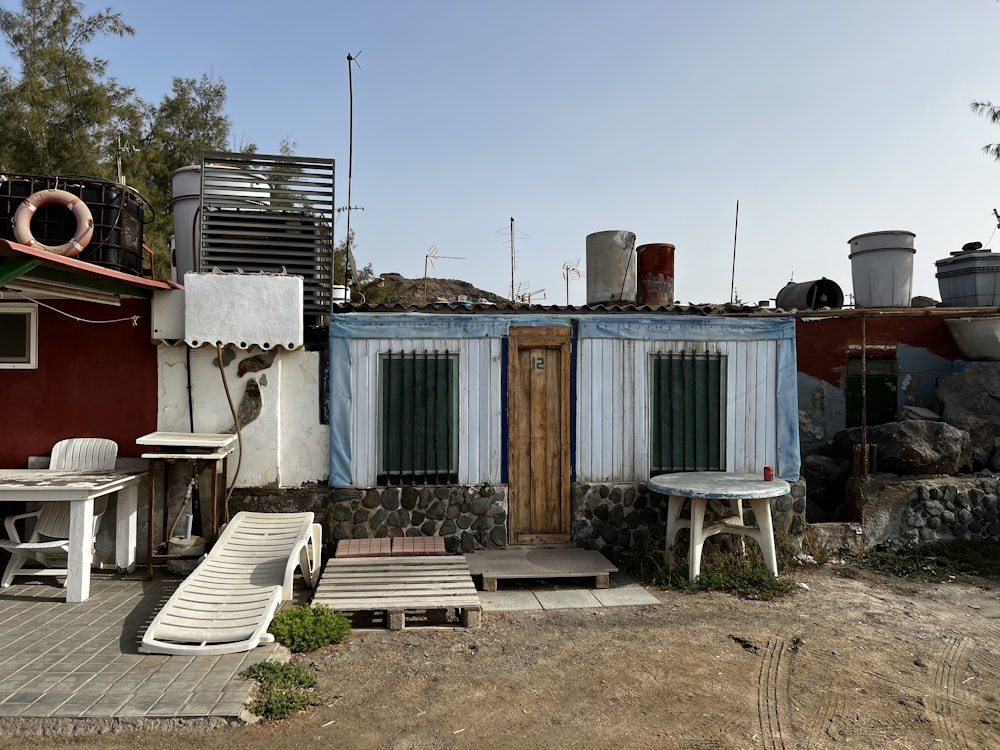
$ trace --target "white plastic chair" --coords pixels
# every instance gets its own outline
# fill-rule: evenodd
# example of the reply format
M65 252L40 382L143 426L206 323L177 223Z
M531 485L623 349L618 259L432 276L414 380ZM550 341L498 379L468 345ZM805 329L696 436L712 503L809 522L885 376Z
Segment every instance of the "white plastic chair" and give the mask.
M66 559L68 554L70 514L69 502L43 502L36 511L5 517L4 524L9 540L0 540L0 547L9 551L11 556L0 583L3 588L9 587L15 576L67 576ZM118 447L114 441L101 438L69 438L56 443L51 452L49 470L85 471L115 469ZM107 503L105 497L95 503L92 542L96 539ZM16 523L30 518L36 518L34 529L24 541ZM43 567L27 567L30 561Z

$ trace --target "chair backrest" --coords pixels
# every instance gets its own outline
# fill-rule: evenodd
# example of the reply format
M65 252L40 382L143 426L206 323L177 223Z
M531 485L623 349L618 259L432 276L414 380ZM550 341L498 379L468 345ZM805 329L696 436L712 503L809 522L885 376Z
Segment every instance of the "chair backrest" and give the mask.
M51 454L49 469L80 471L115 469L118 447L114 441L101 438L71 438L60 441L54 445ZM53 539L66 539L69 535L69 504L60 502L47 502L42 505L35 529L37 533ZM104 510L105 502L95 512L95 536L99 523L99 519Z
M53 470L74 470L79 471L115 469L118 447L114 441L101 438L69 438L57 442L52 448L49 468Z

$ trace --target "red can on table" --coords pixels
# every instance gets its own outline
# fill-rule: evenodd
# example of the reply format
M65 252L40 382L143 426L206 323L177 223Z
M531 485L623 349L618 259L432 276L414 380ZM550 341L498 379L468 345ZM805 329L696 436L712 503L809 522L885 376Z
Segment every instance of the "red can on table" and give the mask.
M764 480L767 481L772 481L774 478L773 468L769 465L765 465L763 470Z

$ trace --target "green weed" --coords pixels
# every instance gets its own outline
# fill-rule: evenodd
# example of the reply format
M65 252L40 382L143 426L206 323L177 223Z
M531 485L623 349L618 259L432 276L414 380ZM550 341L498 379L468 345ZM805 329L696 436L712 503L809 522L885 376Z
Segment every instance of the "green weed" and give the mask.
M288 718L308 706L316 703L311 689L317 685L317 676L303 665L265 661L254 665L239 674L244 679L252 679L258 681L258 688L248 707L251 712L265 719L276 720Z
M952 542L944 542L913 545L896 551L888 550L878 550L865 553L860 561L864 567L886 575L930 581L941 581L960 576L1000 579L1000 545L994 541L984 540L957 540Z
M693 584L688 581L687 543L682 537L672 550L672 560L667 560L660 549L652 549L647 545L623 559L623 571L651 585L690 591L725 591L741 596L769 600L793 593L797 589L793 580L772 575L765 567L759 550L752 541L740 546L738 541L727 549L716 545L706 546L702 557L701 574ZM792 565L794 545L784 540L779 544L776 539L780 569Z
M333 643L339 643L347 638L351 630L349 620L341 614L333 612L326 606L321 604L313 607L306 605L293 606L283 610L274 617L269 627L276 640L294 652L311 651Z

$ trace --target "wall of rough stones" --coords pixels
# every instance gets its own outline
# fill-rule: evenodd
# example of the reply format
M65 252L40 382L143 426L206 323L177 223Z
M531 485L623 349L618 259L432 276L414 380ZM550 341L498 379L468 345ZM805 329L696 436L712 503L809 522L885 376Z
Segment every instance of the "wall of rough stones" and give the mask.
M324 538L333 546L339 539L402 536L443 536L448 552L467 552L483 548L494 549L506 547L508 535L508 510L506 486L475 486L405 487L331 489L319 486L290 489L236 489L229 503L230 514L242 510L271 511L313 511L324 528ZM616 562L629 553L644 549L647 544L652 548L662 548L665 534L667 498L649 491L644 484L611 485L574 483L571 492L571 540L576 546L598 550ZM794 483L790 494L775 499L772 506L775 529L796 538L803 533L805 513L805 482ZM726 504L710 503L710 516L718 517L727 513ZM752 522L752 511L746 510L748 522Z
M998 513L997 481L991 481L989 489L976 487L965 488L952 484L947 484L941 487L918 487L912 497L903 519L904 526L901 530L902 540L910 542L924 542L948 539L989 539L1000 542L1000 517Z
M859 510L866 548L888 546L893 547L941 541L987 539L1000 542L1000 475L985 471L974 475L932 476L918 478L881 475L852 480L849 490Z
M230 504L230 512L241 510L312 510L324 528L324 538L333 546L338 540L404 536L442 536L448 552L469 552L475 549L505 547L507 542L507 510L506 487L485 484L476 486L402 487L329 489L325 488L271 490L266 489L236 490Z
M612 485L575 483L572 489L572 538L577 546L598 550L614 561L620 561L623 556L648 549L664 549L668 500L666 496L651 492L645 484ZM776 534L783 533L793 539L801 537L805 528L806 488L804 480L793 483L789 494L774 499L772 503L772 518ZM710 500L707 512L707 519L715 519L731 514L728 503ZM753 512L745 508L746 522L753 523Z

